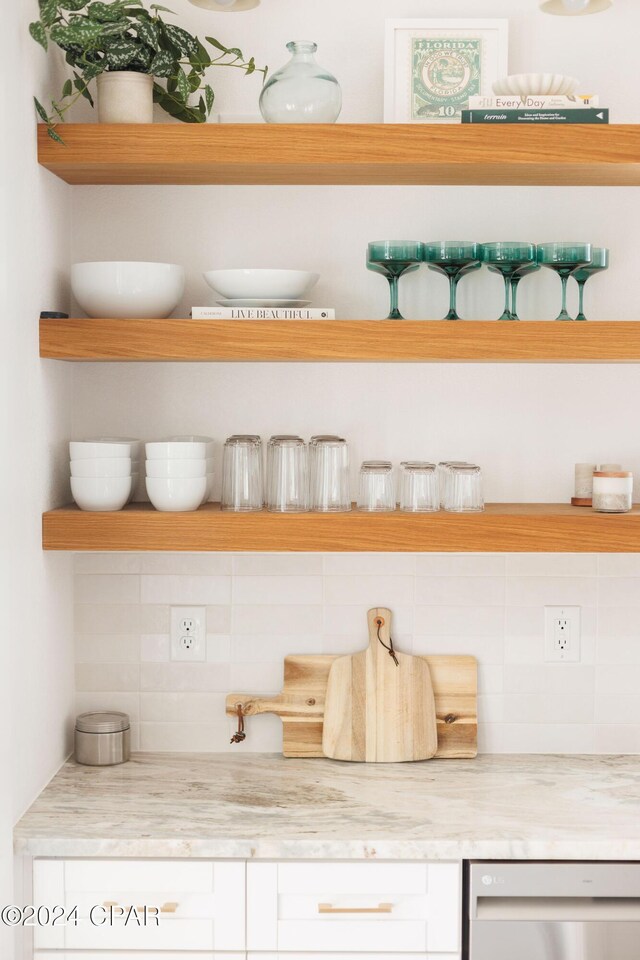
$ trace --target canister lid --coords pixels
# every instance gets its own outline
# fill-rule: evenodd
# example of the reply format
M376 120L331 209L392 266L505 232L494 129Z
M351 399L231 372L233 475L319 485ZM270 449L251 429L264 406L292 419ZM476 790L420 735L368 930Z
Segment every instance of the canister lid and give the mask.
M101 734L108 733L115 733L127 730L130 726L130 720L127 713L116 711L94 711L81 714L76 718L76 730L80 732Z

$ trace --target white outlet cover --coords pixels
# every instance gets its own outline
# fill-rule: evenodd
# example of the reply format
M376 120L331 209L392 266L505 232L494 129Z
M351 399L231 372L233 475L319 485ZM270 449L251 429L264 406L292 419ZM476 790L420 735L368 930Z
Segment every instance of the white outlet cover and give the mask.
M206 607L198 607L176 606L171 608L171 660L183 662L204 662L206 658ZM184 626L184 621L191 621L193 625L192 631ZM191 642L190 647L185 639L188 635Z
M581 662L581 608L577 606L545 606L545 661L562 663ZM563 650L558 643L558 621L567 621L567 634L566 645Z

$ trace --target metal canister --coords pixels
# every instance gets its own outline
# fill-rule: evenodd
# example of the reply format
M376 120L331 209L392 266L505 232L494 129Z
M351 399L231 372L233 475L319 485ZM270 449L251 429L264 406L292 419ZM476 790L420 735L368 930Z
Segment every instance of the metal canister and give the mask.
M79 715L76 720L75 735L75 759L80 764L97 766L121 764L130 759L130 720L128 714L117 711L93 711Z

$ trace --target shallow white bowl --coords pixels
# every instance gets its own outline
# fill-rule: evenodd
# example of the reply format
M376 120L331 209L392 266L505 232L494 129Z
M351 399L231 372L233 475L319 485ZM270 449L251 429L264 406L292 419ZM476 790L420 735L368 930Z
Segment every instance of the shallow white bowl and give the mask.
M71 489L74 500L81 510L99 512L111 512L121 510L127 502L132 488L132 477L121 477L85 478L71 477Z
M92 459L122 459L131 457L131 447L129 443L125 442L83 441L70 441L69 446L70 459L73 461Z
M71 284L74 297L90 318L151 318L162 319L168 317L175 309L183 295L185 286L184 268L174 264L145 262L90 262L73 264L71 270Z
M149 498L153 506L158 510L164 512L181 512L196 511L201 504L207 487L207 478L205 476L198 478L185 479L169 478L146 478L146 487Z
M268 299L291 300L302 299L315 285L319 279L319 274L300 270L262 269L210 270L203 275L207 284L226 299Z
M191 460L185 459L170 459L166 460L146 460L146 476L153 478L181 478L185 479L202 477L206 475L206 460L202 459Z
M205 460L207 457L207 444L199 441L195 442L183 441L162 441L158 442L145 443L146 460Z
M95 477L127 477L131 476L132 468L131 469L132 462L130 458L126 457L122 458L95 458L89 459L71 460L70 465L72 477L82 478Z
M524 97L533 95L546 96L573 96L578 88L579 80L559 74L531 74L510 75L493 83L493 90L496 95L501 96L508 95Z

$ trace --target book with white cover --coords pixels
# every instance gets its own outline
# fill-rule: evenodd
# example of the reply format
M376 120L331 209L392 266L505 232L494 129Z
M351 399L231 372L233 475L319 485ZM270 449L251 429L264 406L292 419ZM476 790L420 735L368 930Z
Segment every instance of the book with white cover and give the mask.
M331 308L269 308L265 307L257 308L243 308L237 307L233 308L213 307L193 307L191 313L192 319L197 320L335 320L335 309Z
M524 97L516 95L489 96L470 96L469 101L469 110L504 110L515 109L519 110L550 109L572 109L591 108L599 106L599 96L578 96L572 97L560 96L531 95Z

